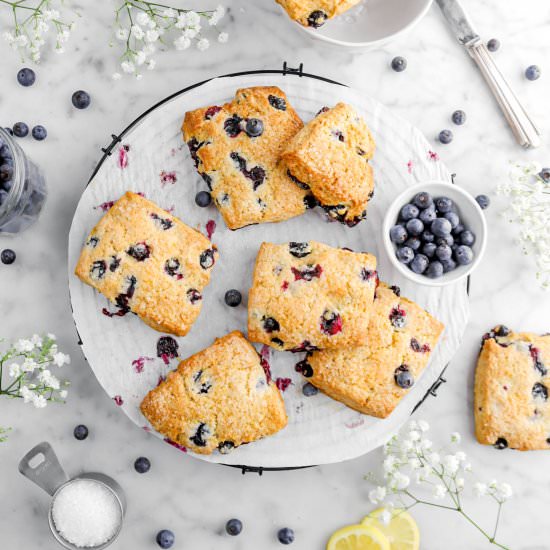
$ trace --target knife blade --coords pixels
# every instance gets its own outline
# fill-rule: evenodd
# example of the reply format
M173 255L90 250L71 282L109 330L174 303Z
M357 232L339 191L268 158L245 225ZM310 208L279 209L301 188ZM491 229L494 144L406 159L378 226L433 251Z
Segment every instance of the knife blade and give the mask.
M470 20L458 0L436 0L447 21L460 44L466 45L474 41L479 39L478 33L474 30Z

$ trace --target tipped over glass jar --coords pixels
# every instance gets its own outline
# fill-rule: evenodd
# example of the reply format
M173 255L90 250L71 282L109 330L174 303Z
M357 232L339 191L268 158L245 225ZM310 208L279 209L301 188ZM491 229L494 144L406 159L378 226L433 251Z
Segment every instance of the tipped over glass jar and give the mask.
M5 130L0 127L0 235L7 234L15 234L25 230L37 220L46 200L47 193L45 179L40 169L29 159L21 148Z

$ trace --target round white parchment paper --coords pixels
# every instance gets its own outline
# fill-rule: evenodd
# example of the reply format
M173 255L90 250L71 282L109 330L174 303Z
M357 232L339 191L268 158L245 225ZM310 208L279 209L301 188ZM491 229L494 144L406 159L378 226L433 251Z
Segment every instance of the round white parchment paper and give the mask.
M457 350L468 318L469 308L465 281L441 289L415 285L400 277L385 255L380 234L384 213L393 198L407 187L423 180L450 180L449 173L420 132L376 101L350 89L310 78L276 74L218 78L180 95L156 108L126 134L83 193L74 217L69 237L69 284L75 322L82 341L83 351L98 380L123 411L141 428L148 425L138 408L141 400L166 372L177 367L178 361L174 358L168 366L156 354L156 344L161 334L148 327L133 315L109 318L101 313L108 302L103 296L77 279L73 271L86 236L103 214L104 203L118 199L126 190L140 192L190 225L205 231L207 220L214 220L217 226L212 238L220 251L220 257L212 272L211 284L205 289L202 312L186 338L178 338L180 357L184 358L210 345L215 338L237 328L246 334L246 298L259 245L264 241L276 242L317 240L336 246L371 252L378 257L379 272L381 280L401 286L403 295L419 303L444 323L446 328L428 367L413 388L388 419L381 420L362 415L322 394L305 398L301 390L305 380L293 368L302 355L272 351L270 360L273 377L291 377L292 383L284 393L289 422L287 428L274 436L239 448L228 455L196 456L206 461L269 467L287 467L338 462L361 455L377 447L406 420L415 405L425 394ZM277 85L283 89L304 121L310 120L321 107L343 101L353 104L365 118L378 144L373 163L376 181L375 195L369 206L367 220L352 228L327 222L320 208L279 224L262 224L229 231L214 206L204 209L194 204L195 193L206 186L197 174L181 137L180 128L185 111L229 101L237 88L255 85ZM224 292L231 288L242 290L243 305L231 309L224 304Z

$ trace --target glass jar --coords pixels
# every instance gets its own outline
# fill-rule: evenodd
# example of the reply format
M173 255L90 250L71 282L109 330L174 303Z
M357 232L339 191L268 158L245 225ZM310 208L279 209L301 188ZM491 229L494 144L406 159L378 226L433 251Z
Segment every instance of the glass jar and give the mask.
M46 200L47 193L45 180L41 171L25 154L21 148L4 129L0 127L0 164L10 166L12 170L11 179L2 181L2 172L0 166L0 235L7 234L16 234L28 228L37 220Z

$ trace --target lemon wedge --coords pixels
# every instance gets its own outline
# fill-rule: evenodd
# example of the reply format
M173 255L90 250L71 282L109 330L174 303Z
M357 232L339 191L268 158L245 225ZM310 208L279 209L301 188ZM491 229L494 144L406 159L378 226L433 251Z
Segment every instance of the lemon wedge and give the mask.
M390 543L390 550L419 550L420 544L420 534L416 523L410 514L406 511L397 509L393 510L390 522L386 525L381 522L379 518L385 509L381 508L372 512L362 520L361 525L368 527L374 527L383 533Z
M326 550L391 550L387 537L377 528L370 525L350 525L335 532L330 538L327 544Z

